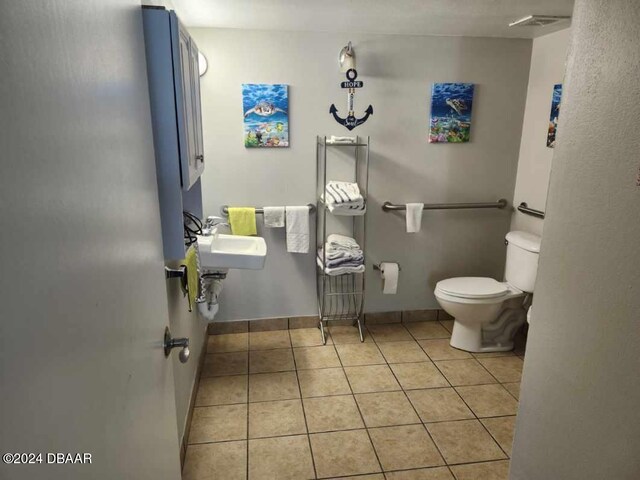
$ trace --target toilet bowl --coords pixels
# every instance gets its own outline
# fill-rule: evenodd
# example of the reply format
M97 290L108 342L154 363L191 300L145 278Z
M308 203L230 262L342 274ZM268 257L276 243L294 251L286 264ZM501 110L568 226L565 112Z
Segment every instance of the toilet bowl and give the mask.
M504 283L488 277L459 277L442 280L436 284L434 294L442 308L454 318L454 325L450 342L453 347L472 352L484 352L507 351L513 349L513 340L516 332L526 320L526 304L533 289L537 272L540 237L524 232L509 232L506 237L507 243L507 258Z

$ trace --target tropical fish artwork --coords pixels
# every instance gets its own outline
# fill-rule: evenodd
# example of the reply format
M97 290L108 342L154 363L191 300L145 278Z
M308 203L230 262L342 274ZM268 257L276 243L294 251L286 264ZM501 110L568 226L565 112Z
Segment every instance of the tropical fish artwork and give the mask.
M457 143L468 142L470 138L471 117L474 89L474 84L468 83L434 83L432 89L430 127L428 139L429 143Z
M247 148L289 147L288 115L288 84L242 84L242 92L244 127L244 143Z
M547 147L554 148L555 146L557 129L558 125L558 119L560 111L561 104L562 90L562 84L556 84L553 88L552 101L549 124L548 128L547 139Z

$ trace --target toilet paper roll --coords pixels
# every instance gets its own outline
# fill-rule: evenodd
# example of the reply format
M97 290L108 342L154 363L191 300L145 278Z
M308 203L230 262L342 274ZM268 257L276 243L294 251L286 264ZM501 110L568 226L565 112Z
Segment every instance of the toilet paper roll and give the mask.
M399 271L399 264L392 262L382 262L380 266L380 270L382 275L383 283L383 294L396 294L397 290Z

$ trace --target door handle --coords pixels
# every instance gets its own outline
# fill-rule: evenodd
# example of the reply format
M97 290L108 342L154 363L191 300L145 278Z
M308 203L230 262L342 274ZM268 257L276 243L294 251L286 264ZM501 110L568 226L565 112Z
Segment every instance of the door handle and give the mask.
M164 347L165 358L169 356L173 348L181 348L179 355L179 359L181 363L186 363L188 360L190 355L189 344L189 338L172 338L169 327L165 328L163 347Z
M195 156L196 160L198 160L202 162L204 162L204 155L202 154L198 155Z

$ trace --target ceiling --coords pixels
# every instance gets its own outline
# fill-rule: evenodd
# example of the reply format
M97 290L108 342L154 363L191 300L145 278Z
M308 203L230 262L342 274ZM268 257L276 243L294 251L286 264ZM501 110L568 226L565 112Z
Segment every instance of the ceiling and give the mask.
M188 27L208 27L272 30L368 33L416 35L436 35L532 38L550 33L567 27L569 23L565 21L547 27L507 27L508 23L530 14L557 15L571 15L574 0L167 0L149 1L143 3L161 3L173 8Z

